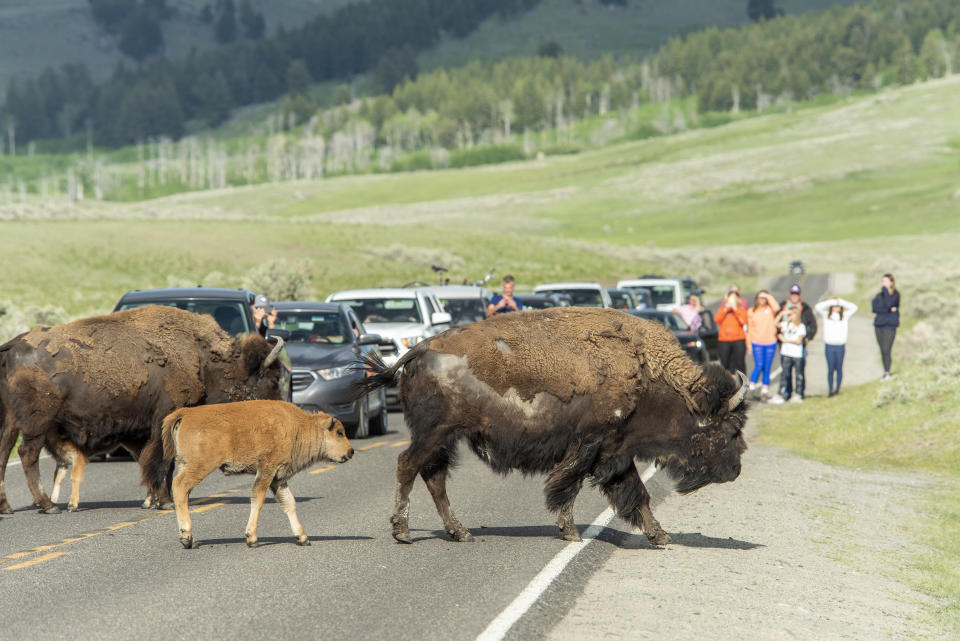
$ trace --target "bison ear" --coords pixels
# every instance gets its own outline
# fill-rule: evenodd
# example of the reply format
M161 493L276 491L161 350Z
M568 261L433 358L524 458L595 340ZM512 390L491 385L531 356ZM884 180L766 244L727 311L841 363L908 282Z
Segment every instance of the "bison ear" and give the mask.
M328 415L322 415L322 414L317 417L318 425L321 429L325 428L329 431L333 431L336 427L336 420L332 417Z

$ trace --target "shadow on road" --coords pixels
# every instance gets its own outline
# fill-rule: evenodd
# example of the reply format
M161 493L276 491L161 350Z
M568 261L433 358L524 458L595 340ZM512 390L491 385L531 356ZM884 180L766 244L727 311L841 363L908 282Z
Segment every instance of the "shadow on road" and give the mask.
M706 536L698 532L694 533L674 533L669 533L671 541L669 545L693 548L716 549L749 550L766 547L765 545L729 538L724 539ZM651 545L645 535L637 533L628 533L607 527L598 539L617 545L622 549L656 549L656 546Z
M317 543L335 541L351 541L374 540L374 537L366 536L308 536L310 543ZM202 546L209 545L241 545L246 548L246 540L242 537L237 537L233 538L226 538L208 539L202 538L198 539L198 543ZM258 546L263 547L271 545L297 545L292 535L291 536L275 537L263 537L258 539Z

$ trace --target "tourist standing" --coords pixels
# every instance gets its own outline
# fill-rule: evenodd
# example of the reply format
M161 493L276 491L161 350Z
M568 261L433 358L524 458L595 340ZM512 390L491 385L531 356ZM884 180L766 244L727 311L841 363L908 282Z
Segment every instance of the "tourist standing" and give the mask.
M778 336L780 342L782 374L779 394L773 397L770 402L776 404L781 404L788 400L792 402L800 402L804 399L799 389L803 382L801 371L799 367L804 358L804 342L806 334L806 328L802 320L801 307L784 308L778 316L781 324Z
M825 354L827 365L828 390L828 398L839 393L842 380L842 371L845 354L845 347L848 337L848 328L849 320L858 310L858 305L838 297L818 302L814 307L815 311L823 317L823 335L825 346Z
M872 309L875 316L874 324L876 337L881 353L884 370L882 381L891 378L891 368L892 348L899 323L900 295L896 288L894 276L888 273L883 275L881 283L881 290L874 298L872 302Z
M794 391L801 400L805 394L805 368L807 353L806 346L816 335L818 328L816 317L812 309L802 298L802 292L798 283L790 286L788 299L781 302L781 309L788 309L796 308L800 310L800 318L805 327L805 337L802 344L803 349L801 355L796 363L796 387Z
M748 321L746 309L741 306L741 300L738 293L731 290L727 294L723 304L713 318L718 326L718 353L719 361L727 371L733 374L745 371L746 343L745 327Z
M761 398L769 397L769 388L771 373L771 368L777 349L777 325L776 316L780 309L780 305L770 293L762 289L755 297L754 305L748 310L747 341L751 348L754 361L754 367L750 377L749 388L751 392L757 389L762 377Z

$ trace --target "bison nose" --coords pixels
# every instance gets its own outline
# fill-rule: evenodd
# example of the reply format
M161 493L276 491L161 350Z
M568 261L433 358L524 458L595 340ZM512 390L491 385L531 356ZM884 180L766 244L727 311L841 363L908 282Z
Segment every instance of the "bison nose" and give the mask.
M348 460L354 456L355 452L355 450L351 447L347 454L347 457L346 457Z

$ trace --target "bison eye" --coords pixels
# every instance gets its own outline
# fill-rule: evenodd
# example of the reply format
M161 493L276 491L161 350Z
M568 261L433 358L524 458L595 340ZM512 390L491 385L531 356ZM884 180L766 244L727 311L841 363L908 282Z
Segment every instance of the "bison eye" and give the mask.
M337 435L343 437L341 436L345 436L344 431L340 429L337 430Z

